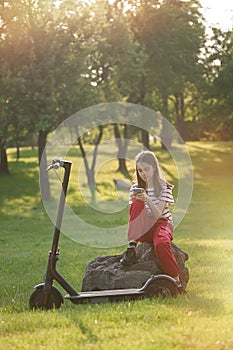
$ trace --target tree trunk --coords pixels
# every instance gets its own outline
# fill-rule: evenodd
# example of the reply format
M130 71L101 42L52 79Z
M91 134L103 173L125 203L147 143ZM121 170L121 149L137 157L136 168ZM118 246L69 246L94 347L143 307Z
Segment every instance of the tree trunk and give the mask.
M162 149L169 149L171 146L172 139L169 130L168 125L165 119L167 118L168 114L168 100L167 96L163 96L163 100L162 115L164 119L162 119L162 131L161 135Z
M179 94L175 94L175 103L174 101L175 106L176 118L176 123L177 129L181 137L185 136L184 135L184 101L183 94L181 93Z
M143 107L145 104L145 99L146 91L145 84L146 84L145 80L146 80L145 76L142 76L141 80L140 89L140 103ZM149 139L149 133L147 129L143 129L142 127L141 132L141 140L144 148L150 150ZM147 121L143 113L142 114L143 125L147 126Z
M39 164L40 170L39 168L40 176L40 184L41 196L43 200L50 200L51 198L51 194L49 181L48 174L46 170L47 166L47 160L45 148L47 135L47 132L43 130L39 130L38 141L38 154Z
M118 163L119 165L117 171L120 171L123 175L128 174L128 170L126 164L126 153L128 144L128 140L127 135L128 125L126 124L124 124L124 134L123 138L121 137L120 132L118 125L119 124L114 124L114 133L117 145L118 145Z
M90 190L91 196L91 200L94 204L95 203L96 197L96 182L95 177L94 170L90 169L86 169L86 171L88 182L88 186Z
M0 174L9 175L8 163L7 156L6 148L4 147L4 143L3 139L0 139Z
M17 142L16 149L16 157L18 161L20 158L20 147Z
M47 132L43 130L40 130L38 136L38 155L39 165L41 161L41 160L46 144Z
M103 126L100 125L98 128L99 128L99 132L94 142L95 145L91 167L89 165L87 159L85 150L80 136L78 139L78 142L82 156L84 162L86 174L87 176L88 184L91 194L91 199L94 203L95 201L96 188L95 171L95 167L97 155L98 147L102 138L103 132ZM78 131L77 134L79 134Z
M149 149L150 151L149 138L149 134L147 130L143 129L141 129L141 135L143 147L146 149Z

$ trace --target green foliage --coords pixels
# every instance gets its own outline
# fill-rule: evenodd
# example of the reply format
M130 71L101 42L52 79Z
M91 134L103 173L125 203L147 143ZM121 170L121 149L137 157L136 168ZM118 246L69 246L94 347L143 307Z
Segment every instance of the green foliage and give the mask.
M171 299L155 299L121 303L89 305L73 305L67 300L60 310L42 311L31 312L28 307L29 296L35 284L42 282L46 267L48 251L51 245L53 226L46 215L40 201L38 181L37 154L36 150L24 149L20 161L15 161L15 149L8 151L11 175L2 179L0 185L0 218L1 222L0 245L1 286L0 291L0 347L7 350L18 349L55 349L61 350L90 348L101 350L112 348L112 350L137 348L141 350L171 349L184 350L188 348L194 350L227 350L233 347L232 329L233 325L232 314L233 310L232 293L233 288L232 279L233 250L232 235L232 195L230 190L232 181L232 142L222 143L192 142L187 145L192 159L195 177L193 197L188 211L183 221L175 231L175 242L189 253L190 258L187 264L190 270L190 281L188 285L188 293ZM82 278L87 263L97 256L122 253L124 247L109 249L94 249L74 243L62 235L60 244L61 252L58 269L76 289L80 291ZM111 163L102 169L98 179L99 189L104 196L110 196L104 188L108 177L115 176L115 164ZM163 151L160 155L164 169L168 167L172 175L175 170L167 153ZM72 150L70 157L77 157L75 164L75 172L81 159L76 150ZM70 191L69 196L75 201L76 191ZM71 188L75 189L72 178ZM105 221L103 216L101 224Z
M125 1L119 0L113 1L101 0L91 1L13 0L0 2L0 83L2 88L0 98L0 147L4 150L10 145L22 145L29 144L31 135L42 132L46 135L53 130L65 119L76 112L102 102L123 101L145 105L159 111L175 125L182 136L193 139L193 133L184 124L187 120L196 127L196 120L200 121L198 127L218 139L233 139L229 127L232 123L232 73L232 32L222 33L216 30L213 39L214 46L210 48L204 32L203 19L199 10L201 5L198 0L182 1L162 1L128 0L129 7L125 7ZM211 123L214 127L209 130Z

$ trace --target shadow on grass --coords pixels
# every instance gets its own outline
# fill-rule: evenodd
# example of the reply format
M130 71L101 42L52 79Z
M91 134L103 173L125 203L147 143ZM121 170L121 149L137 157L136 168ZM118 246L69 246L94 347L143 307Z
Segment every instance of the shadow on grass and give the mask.
M36 197L40 198L39 183L39 174L38 167L35 161L26 161L21 160L10 163L10 175L6 176L0 176L0 194L1 192L0 201L0 208L4 205L5 200L16 198L17 199L25 197L30 197L34 198Z

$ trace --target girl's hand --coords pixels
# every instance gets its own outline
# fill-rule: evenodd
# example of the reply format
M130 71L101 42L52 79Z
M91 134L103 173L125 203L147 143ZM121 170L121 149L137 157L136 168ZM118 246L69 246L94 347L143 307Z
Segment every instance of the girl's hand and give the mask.
M132 197L133 200L139 200L145 202L148 200L148 196L145 191L144 189L142 193L134 193Z

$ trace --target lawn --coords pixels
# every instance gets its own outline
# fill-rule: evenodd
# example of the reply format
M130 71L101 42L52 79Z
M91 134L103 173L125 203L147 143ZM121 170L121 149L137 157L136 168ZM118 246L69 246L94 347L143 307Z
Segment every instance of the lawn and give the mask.
M51 349L62 350L75 349L115 350L136 348L142 350L169 350L173 349L184 350L228 350L233 349L233 274L232 205L233 142L193 142L187 144L193 164L194 184L192 199L187 213L175 232L175 243L189 253L190 258L187 264L190 271L190 279L186 295L180 295L175 298L161 298L109 304L83 305L73 305L67 300L60 309L48 311L29 311L28 301L34 285L43 281L48 255L51 245L53 226L43 207L40 198L36 150L23 149L20 160L15 160L15 149L8 151L10 175L0 177L0 287L0 349L9 350L32 350ZM81 287L82 278L87 263L97 256L121 253L126 247L101 248L89 247L73 241L61 234L61 255L57 268L78 291ZM80 161L79 155L71 154L75 166L72 174L69 195L69 201L85 220L89 217L88 208L85 202L81 202L80 194L76 190L74 176ZM121 175L115 173L117 164L113 162L99 171L97 181L101 195L107 198L114 188L110 179ZM169 175L176 171L165 151L158 151L160 158L169 169ZM127 223L127 211L123 210L121 214L114 217L113 224L119 225ZM107 226L109 218L91 215L92 220L98 226Z

